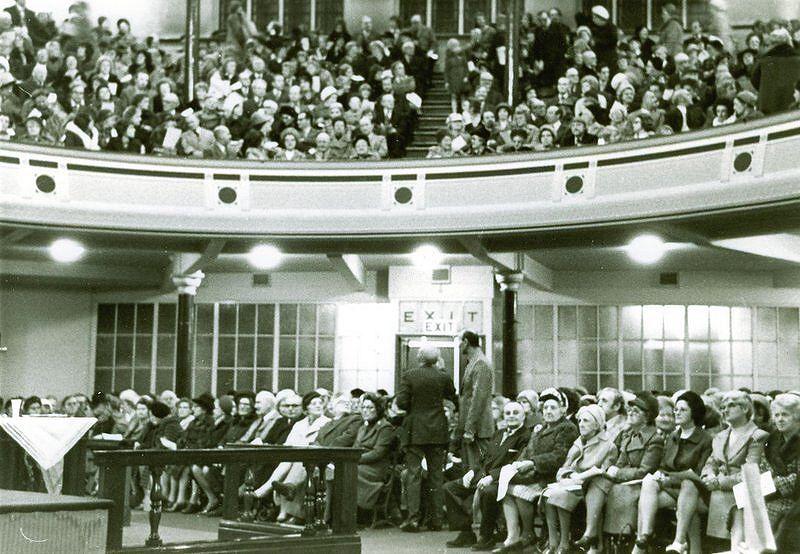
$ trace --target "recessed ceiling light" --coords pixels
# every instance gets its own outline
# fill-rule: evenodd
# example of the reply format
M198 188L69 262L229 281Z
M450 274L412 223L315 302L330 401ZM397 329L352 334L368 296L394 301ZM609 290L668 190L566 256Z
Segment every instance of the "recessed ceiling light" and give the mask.
M414 250L411 256L412 261L415 266L426 268L431 268L441 265L441 262L443 255L440 249L433 245L422 245Z
M659 236L647 234L638 236L627 245L626 250L630 258L640 264L652 264L660 260L663 256L667 248L663 240Z
M283 254L277 247L267 244L262 244L252 248L247 255L249 263L253 266L259 269L271 269L277 267L281 262Z
M49 250L50 256L56 261L62 263L68 263L75 262L83 256L85 249L83 245L71 239L57 239L50 245Z

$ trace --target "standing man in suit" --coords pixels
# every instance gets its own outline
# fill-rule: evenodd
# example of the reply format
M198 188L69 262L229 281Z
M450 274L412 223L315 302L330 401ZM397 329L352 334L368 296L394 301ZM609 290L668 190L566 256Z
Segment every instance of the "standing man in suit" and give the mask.
M499 505L497 501L497 484L501 468L515 460L528 443L531 429L525 426L525 411L522 405L513 401L504 406L505 429L496 431L486 452L479 468L469 468L465 475L447 483L444 487L447 517L450 531L460 531L456 538L446 543L449 548L468 547L476 544L477 539L472 530L472 516L473 496L478 493L481 510L481 537L493 537L499 513Z
M479 336L471 331L464 331L461 336L460 352L468 361L461 383L459 402L459 423L458 430L462 435L463 460L467 467L478 467L482 456L486 450L495 431L491 408L494 385L494 371L481 348Z
M429 493L434 511L427 526L432 530L442 530L443 486L443 469L449 436L448 424L444 409L444 399L455 401L455 389L452 379L436 365L441 355L438 348L424 345L419 352L418 359L420 367L406 372L401 378L396 398L398 407L408 412L402 424L407 435L406 464L408 471L408 519L399 527L403 532L419 532L422 479L422 462L424 458L427 466Z
M31 41L35 47L40 47L44 45L48 39L47 32L37 17L35 12L27 8L26 3L27 0L15 0L14 5L4 9L11 17L13 27L21 27L26 29Z

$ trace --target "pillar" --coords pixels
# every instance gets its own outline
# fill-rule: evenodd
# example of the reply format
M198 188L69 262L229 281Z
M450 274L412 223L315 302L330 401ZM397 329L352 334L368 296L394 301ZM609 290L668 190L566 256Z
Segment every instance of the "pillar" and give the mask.
M520 70L522 61L520 54L520 29L523 16L523 0L507 0L507 6L506 61L505 75L506 91L506 102L513 107L521 96L520 85Z
M502 338L503 349L502 358L502 394L509 398L516 398L517 389L517 307L518 291L523 280L523 275L519 273L496 274L496 279L500 286L500 290L503 297L503 315Z
M189 274L180 274L172 276L172 281L178 291L176 352L175 391L178 397L190 397L192 393L193 373L193 327L194 299L204 276L202 270Z
M199 49L200 15L200 0L186 0L186 14L184 44L184 63L183 67L184 87L184 97L186 102L192 101L194 92L193 89L199 73Z

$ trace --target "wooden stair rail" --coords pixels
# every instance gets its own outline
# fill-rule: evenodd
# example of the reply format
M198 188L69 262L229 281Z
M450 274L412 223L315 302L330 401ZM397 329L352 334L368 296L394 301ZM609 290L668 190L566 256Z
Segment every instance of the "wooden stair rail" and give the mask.
M237 519L238 485L247 466L254 464L277 464L284 461L300 462L310 468L323 467L332 462L335 467L330 499L331 523L332 536L341 535L353 535L356 531L356 508L352 498L357 488L357 468L361 450L351 448L265 446L256 448L250 447L238 447L219 449L155 450L99 450L95 452L95 462L100 469L100 497L112 500L114 505L110 510L106 546L107 550L119 550L122 546L123 518L126 483L126 468L133 466L148 466L152 468L162 468L169 465L200 465L221 464L225 466L225 497L237 500L226 501L222 516L227 519ZM151 513L151 534L147 546L158 544L158 525L160 518ZM160 499L160 491L150 490L153 496Z

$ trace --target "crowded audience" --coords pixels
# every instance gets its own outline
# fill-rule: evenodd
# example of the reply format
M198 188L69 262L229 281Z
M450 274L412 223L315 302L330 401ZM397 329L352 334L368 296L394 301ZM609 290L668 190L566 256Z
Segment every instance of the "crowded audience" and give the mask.
M750 463L771 474L776 490L765 498L769 522L780 541L792 533L791 521L798 509L797 477L800 470L800 391L759 393L745 390L624 391L606 387L595 394L577 386L522 391L515 399L490 394L494 374L475 334L465 330L461 336L461 351L468 362L458 398L451 379L444 371L440 351L432 346L421 347L417 367L403 374L396 398L384 391L366 392L360 389L334 394L327 390L231 391L216 398L206 392L193 399L180 398L171 391L140 395L129 388L116 394L97 392L90 398L78 393L61 400L33 396L21 400L22 415L58 414L98 418L89 436L116 440L134 449L222 448L234 445L341 446L361 449L356 498L360 525L396 525L405 532L440 531L445 525L456 534L447 547L470 547L476 551L514 552L536 544L543 552L600 551L605 540L633 551L699 552L740 545L744 540L743 508L735 502L733 488L742 481L742 464ZM303 502L308 477L302 463L283 462L275 466L253 468L259 520L301 525L305 516ZM167 511L220 516L223 478L217 466L166 467L160 479ZM135 469L129 483L132 508L149 510L150 469L143 467ZM764 419L757 418L755 406L763 406ZM13 403L10 398L3 407L8 416Z
M687 33L682 29L675 3L662 4L662 26L655 31L642 26L628 36L614 25L606 8L598 6L577 15L574 28L566 23L558 7L525 16L522 24L519 98L510 105L504 93L506 21L502 13L493 24L477 13L467 41L451 38L440 45L418 14L405 21L393 16L386 30L375 30L370 15L363 16L358 29L349 29L341 19L332 29L310 31L305 24L287 31L274 21L261 30L246 16L242 2L231 1L225 27L201 45L197 77L190 92L183 80L183 57L178 48L162 44L157 36L139 37L128 20L94 19L85 0L71 4L67 21L57 25L48 14L35 14L20 0L0 14L0 139L51 146L165 156L231 160L374 160L405 157L436 73L441 72L451 108L426 156L431 158L539 151L641 139L748 121L799 106L800 57L795 49L800 36L799 21L756 22L742 44L710 34L695 20Z

